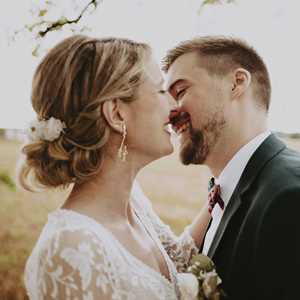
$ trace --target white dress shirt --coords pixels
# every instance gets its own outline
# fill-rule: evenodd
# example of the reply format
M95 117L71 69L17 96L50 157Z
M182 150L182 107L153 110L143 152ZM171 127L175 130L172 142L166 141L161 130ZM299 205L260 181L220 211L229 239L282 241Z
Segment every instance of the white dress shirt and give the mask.
M205 237L203 249L203 254L207 254L215 234L220 223L225 209L236 187L247 164L250 159L256 150L271 133L270 131L266 131L254 138L248 143L241 148L227 164L223 170L218 178L215 178L215 183L220 185L221 191L221 198L223 199L225 206L223 211L218 204L215 205L212 214L212 220L211 225Z

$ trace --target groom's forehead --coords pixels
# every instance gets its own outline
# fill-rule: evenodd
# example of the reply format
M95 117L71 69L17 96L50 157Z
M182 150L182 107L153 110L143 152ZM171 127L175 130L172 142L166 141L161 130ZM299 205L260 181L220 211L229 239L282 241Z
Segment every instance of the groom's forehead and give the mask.
M176 64L176 60L173 65L170 68L167 74L166 75L166 86L168 90L170 89L178 83L180 82L187 81L192 81L199 72L199 66L195 65L188 65L184 64L182 65Z
M203 58L201 58L199 54L195 52L191 52L182 55L177 58L170 66L167 73L168 74L172 77L176 75L178 76L179 73L188 73L193 71L201 66L201 63L200 63Z

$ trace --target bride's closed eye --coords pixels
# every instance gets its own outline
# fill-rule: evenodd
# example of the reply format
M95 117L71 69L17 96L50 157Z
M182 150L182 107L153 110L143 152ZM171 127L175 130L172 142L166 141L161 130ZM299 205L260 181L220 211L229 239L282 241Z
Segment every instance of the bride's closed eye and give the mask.
M161 94L164 94L168 91L164 90L159 90L158 92Z

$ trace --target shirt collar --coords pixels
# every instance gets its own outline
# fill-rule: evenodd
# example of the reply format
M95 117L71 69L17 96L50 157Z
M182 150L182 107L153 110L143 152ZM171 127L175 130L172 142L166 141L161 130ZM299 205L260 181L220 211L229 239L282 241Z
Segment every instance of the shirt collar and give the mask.
M227 164L223 170L218 178L216 178L216 184L219 184L221 187L221 196L226 206L227 205L233 193L248 162L256 150L271 133L269 130L268 130L258 135L240 149L234 156Z

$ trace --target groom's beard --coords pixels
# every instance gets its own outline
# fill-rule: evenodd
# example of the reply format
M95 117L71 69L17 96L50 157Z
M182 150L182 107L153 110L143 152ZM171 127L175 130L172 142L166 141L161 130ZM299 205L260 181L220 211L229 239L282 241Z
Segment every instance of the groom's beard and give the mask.
M220 135L221 131L225 124L223 114L219 115L217 114L215 117L208 121L206 125L201 130L193 128L192 124L190 124L189 133L189 137L187 137L182 146L180 153L180 157L181 161L184 165L195 164L204 164L206 160L212 149L216 143Z

